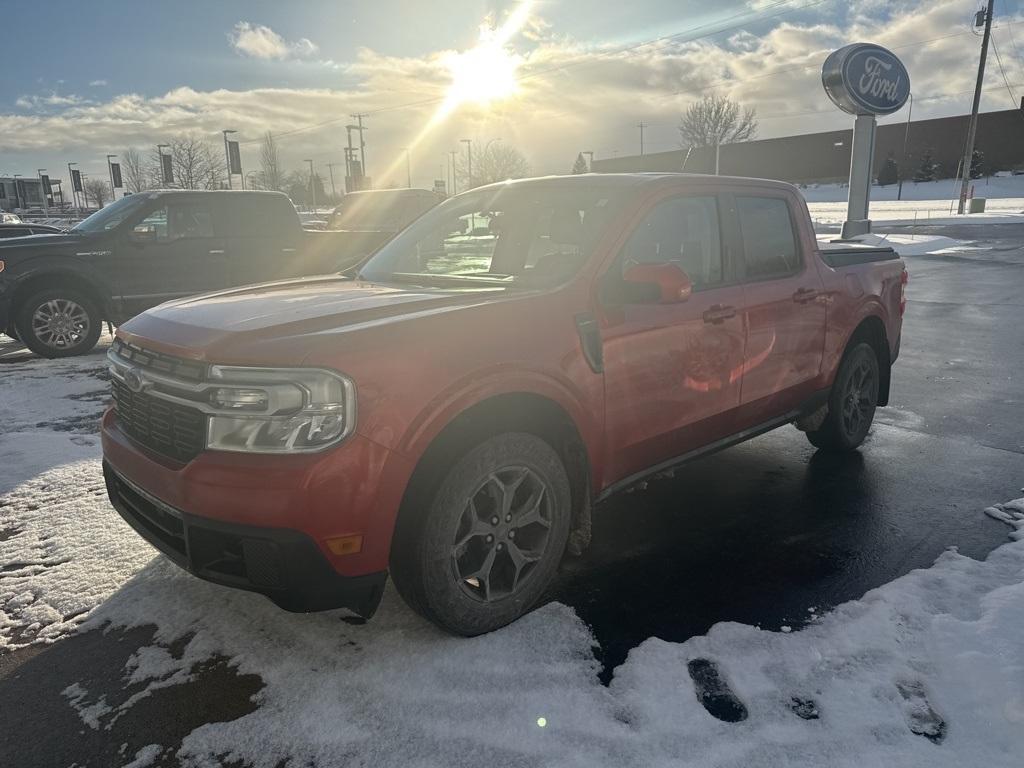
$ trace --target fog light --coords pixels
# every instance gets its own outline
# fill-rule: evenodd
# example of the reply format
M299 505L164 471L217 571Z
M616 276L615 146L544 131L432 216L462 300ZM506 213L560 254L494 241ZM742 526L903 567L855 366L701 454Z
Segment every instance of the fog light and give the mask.
M363 535L350 535L348 536L333 538L326 540L327 546L332 553L339 556L355 554L361 552L363 541Z

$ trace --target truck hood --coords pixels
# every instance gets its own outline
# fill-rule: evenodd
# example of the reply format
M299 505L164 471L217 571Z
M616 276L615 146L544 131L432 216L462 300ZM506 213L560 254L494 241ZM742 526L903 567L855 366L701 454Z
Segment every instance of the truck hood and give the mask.
M501 290L455 291L366 283L338 276L282 281L217 292L168 302L141 314L122 326L120 332L130 341L176 355L213 362L299 364L317 345L317 337L349 332L413 318L428 313L481 303Z
M89 250L86 243L87 237L82 235L70 234L43 234L31 235L4 240L0 240L0 253L5 260L29 257L46 253L53 253L56 248L62 251L74 250Z

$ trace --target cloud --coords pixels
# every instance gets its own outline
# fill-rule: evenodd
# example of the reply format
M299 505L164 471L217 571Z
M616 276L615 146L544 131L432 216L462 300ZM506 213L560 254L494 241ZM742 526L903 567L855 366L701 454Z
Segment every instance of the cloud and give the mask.
M741 28L713 37L687 42L663 41L634 46L586 43L546 31L534 38L514 41L523 59L518 96L485 109L467 103L429 133L412 151L414 183L444 177L444 153L460 147L460 137L483 142L497 138L524 151L536 173L567 172L579 150L594 150L598 158L638 152L637 120L649 123L644 142L649 152L678 149L678 116L703 93L719 93L756 108L761 119L760 138L850 127L851 120L828 102L820 82L820 65L829 51L852 40L873 41L896 50L911 73L915 119L967 112L975 73L963 64L964 47L978 45L962 22L962 0L905 0L899 9L881 17L864 10L877 0L850 5L822 6L821 13L798 20L789 15L756 36ZM201 90L183 86L158 96L124 94L95 102L55 93L20 97L17 107L27 114L0 114L0 155L37 155L42 165L69 152L104 147L150 146L175 134L193 132L218 141L222 127L236 128L243 142L257 140L267 130L274 132L287 165L298 168L302 159L313 158L317 163L340 162L350 113L368 113L367 163L378 184L406 183L402 147L412 144L443 98L450 79L445 50L418 57L389 56L364 48L342 66L347 87L223 89ZM982 109L1006 109L1012 106L994 62L990 59ZM1000 37L1000 52L1012 84L1024 83L1023 62ZM245 168L255 167L258 143L242 144ZM384 171L395 159L402 160L392 176ZM905 110L883 121L905 120ZM292 44L271 33L287 51Z
M97 79L89 82L89 87L103 87L108 85L108 81L104 79Z
M266 60L282 60L294 58L309 58L315 56L319 50L318 46L306 37L290 43L269 27L262 25L254 25L245 21L239 21L227 36L232 46L239 54Z

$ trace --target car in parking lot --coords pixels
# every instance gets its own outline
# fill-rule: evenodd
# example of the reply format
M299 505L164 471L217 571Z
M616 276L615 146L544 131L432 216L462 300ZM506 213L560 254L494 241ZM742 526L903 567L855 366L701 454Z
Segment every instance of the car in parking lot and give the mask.
M116 324L166 300L218 289L280 278L333 272L352 265L393 234L374 230L318 232L303 229L293 206L283 194L273 192L160 190L125 197L93 214L66 233L0 242L0 329L8 329L36 353L50 358L83 354L95 346L104 320Z
M23 222L21 223L0 223L0 240L43 234L61 234L65 231L55 226L45 224L30 222Z
M591 175L512 181L465 192L430 210L349 275L284 281L175 301L144 313L119 328L109 358L114 405L103 418L104 471L111 503L137 532L179 565L210 581L260 592L291 611L343 607L372 616L388 575L411 607L450 632L472 636L514 621L542 597L564 554L586 547L594 502L688 461L792 422L820 449L849 452L863 443L877 407L888 404L892 365L899 352L907 273L894 250L847 243L819 247L802 195L792 185L762 180L677 174Z

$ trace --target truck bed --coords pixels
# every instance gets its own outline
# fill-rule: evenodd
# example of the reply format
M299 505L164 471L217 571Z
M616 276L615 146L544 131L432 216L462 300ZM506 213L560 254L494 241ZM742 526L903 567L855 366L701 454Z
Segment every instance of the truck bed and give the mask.
M819 241L819 248L824 262L833 268L837 268L874 262L894 260L899 258L898 254L892 247L884 246L873 246L855 242L844 241L823 242Z

